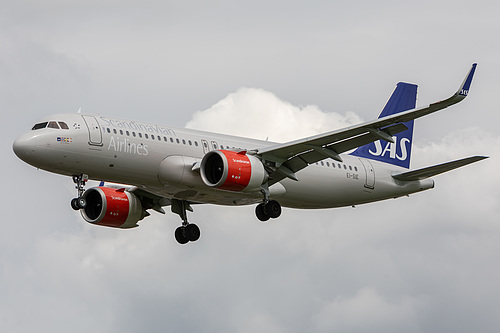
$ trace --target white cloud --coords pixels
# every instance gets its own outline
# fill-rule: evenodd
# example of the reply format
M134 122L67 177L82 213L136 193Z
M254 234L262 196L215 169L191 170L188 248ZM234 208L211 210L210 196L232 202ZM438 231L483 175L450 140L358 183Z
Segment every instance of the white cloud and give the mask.
M302 107L293 105L280 99L272 93L261 89L249 88L242 88L230 94L207 110L195 112L193 119L186 124L186 128L191 128L247 137L263 140L267 138L271 141L284 142L341 128L361 122L361 118L349 111L344 115L333 112L326 113L322 111L315 105L310 105Z

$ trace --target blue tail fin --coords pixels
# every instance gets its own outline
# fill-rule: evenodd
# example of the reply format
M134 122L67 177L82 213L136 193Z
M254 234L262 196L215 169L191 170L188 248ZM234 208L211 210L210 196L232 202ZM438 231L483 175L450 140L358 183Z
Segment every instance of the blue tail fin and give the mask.
M357 148L351 155L380 161L391 164L397 165L402 167L409 168L410 164L414 120L403 123L408 129L393 136L394 143L379 140ZM379 116L379 118L405 111L415 108L416 104L417 85L400 82L397 84L396 88Z

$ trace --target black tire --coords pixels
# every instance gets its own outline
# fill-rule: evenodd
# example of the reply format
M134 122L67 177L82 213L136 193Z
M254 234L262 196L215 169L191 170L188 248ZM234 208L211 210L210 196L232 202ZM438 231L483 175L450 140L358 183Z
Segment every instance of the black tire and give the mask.
M274 219L274 218L278 218L281 214L282 208L281 210L281 205L276 201L274 200L270 200L266 205L266 210L270 217Z
M87 202L85 198L81 197L77 198L77 203L80 208L81 209L85 208L87 204Z
M179 227L175 230L175 238L179 244L185 244L189 242L189 240L185 235L185 227L181 227L183 226Z
M200 237L200 231L199 227L195 224L188 224L185 228L185 236L188 240L192 242L197 241Z
M263 222L267 221L270 219L270 215L267 212L265 205L261 203L262 204L257 205L255 211L255 213L258 219Z
M76 211L80 210L80 208L78 204L78 198L73 198L71 201L71 207Z

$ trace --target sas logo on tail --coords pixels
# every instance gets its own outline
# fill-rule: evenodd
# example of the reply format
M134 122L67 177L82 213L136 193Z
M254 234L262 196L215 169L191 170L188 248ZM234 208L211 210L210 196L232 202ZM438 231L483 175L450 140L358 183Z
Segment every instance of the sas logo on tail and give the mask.
M407 138L402 138L398 143L398 138L395 136L393 136L394 143L383 141L387 144L383 148L380 140L373 142L376 150L374 152L370 149L368 150L371 155L380 157L385 158L387 157L393 159L397 159L401 161L405 161L409 156L408 152L410 147L410 140ZM399 143L399 149L397 148Z

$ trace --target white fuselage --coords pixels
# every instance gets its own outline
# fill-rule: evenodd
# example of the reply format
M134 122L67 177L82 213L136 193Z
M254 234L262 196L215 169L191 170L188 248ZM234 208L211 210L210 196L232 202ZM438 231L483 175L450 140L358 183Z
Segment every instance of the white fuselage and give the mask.
M19 137L14 144L14 149L20 158L33 166L52 172L65 175L87 174L90 179L133 185L159 196L197 202L230 205L254 204L262 201L262 193L258 190L237 192L218 189L205 185L194 165L200 162L207 152L218 149L233 150L252 150L276 144L270 142L187 129L183 129L108 117L76 114L63 114L47 117L45 121L65 122L69 129L53 128L35 129ZM431 179L407 182L395 180L391 175L407 170L397 166L347 155L342 155L343 163L327 159L309 166L296 174L298 181L286 178L270 187L271 198L278 200L284 207L303 208L327 208L354 205L402 196L431 188L435 185Z

